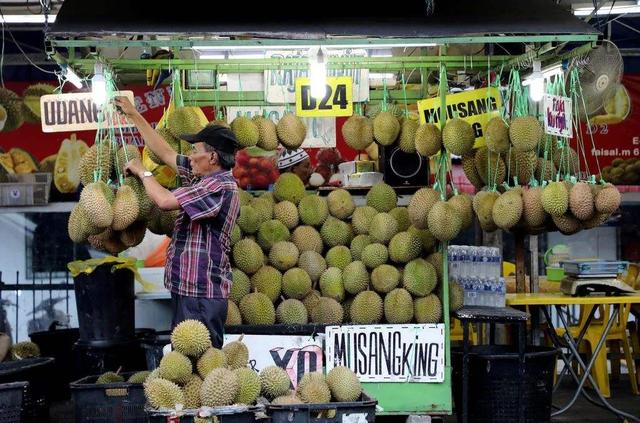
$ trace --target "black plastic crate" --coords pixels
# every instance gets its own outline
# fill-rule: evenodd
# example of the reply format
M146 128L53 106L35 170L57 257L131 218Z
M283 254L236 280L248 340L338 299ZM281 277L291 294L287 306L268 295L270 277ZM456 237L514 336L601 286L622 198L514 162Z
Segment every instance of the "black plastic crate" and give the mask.
M14 382L12 383L0 384L0 423L20 423L29 419L28 418L29 410L25 409L28 405L28 382Z
M225 334L233 334L272 335L307 335L324 334L326 326L331 326L333 325L309 323L311 324L297 325L280 324L268 325L245 325L225 326L224 330Z
M342 422L344 416L352 414L358 414L363 415L368 423L373 423L375 420L377 400L369 396L364 391L359 401L355 402L341 402L318 404L302 404L280 405L267 404L266 409L272 423L308 423L306 422L321 423ZM333 412L327 413L328 410L335 410L335 415Z
M141 342L141 346L145 354L147 369L152 370L158 367L163 355L163 350L164 346L171 343L170 335L171 331L159 331L142 338Z
M205 408L210 411L212 416L216 416L220 423L252 423L256 421L256 413L264 411L264 407L259 405L257 406L230 406L210 408ZM178 417L173 411L164 411L147 409L147 414L149 419L149 423L193 423L195 418L198 414L199 410L184 410Z
M70 388L75 405L76 423L112 422L135 423L147 423L147 416L145 410L145 398L143 384L123 382L96 385L95 382L99 376L88 376L70 384ZM125 380L134 373L121 373Z
M41 357L1 363L0 364L0 384L16 382L28 382L29 386L26 397L27 401L23 404L23 421L28 422L36 422L40 423L49 421L49 399L48 394L49 390L48 385L54 376L54 358Z

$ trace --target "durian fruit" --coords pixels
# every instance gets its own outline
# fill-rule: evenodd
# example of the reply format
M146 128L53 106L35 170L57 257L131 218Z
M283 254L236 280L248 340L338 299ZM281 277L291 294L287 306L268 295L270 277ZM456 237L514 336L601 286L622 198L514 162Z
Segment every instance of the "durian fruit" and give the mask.
M273 245L269 253L269 261L273 267L281 271L285 271L293 267L297 264L299 257L299 250L292 242L284 241L279 241Z
M568 207L569 197L567 189L562 182L552 182L543 188L541 199L544 210L552 216L562 216L567 211Z
M306 225L319 227L324 223L329 215L329 206L326 198L315 195L307 195L301 199L298 205L298 213L303 224Z
M513 177L518 176L518 184L527 184L534 175L538 164L538 158L535 151L519 151L514 149L510 152L507 166L509 174Z
M299 252L308 251L314 251L318 253L322 253L324 247L320 233L314 228L310 226L298 226L293 232L290 241L298 248Z
M408 231L406 232L400 232L392 238L389 244L389 256L393 262L400 263L407 263L421 255L422 249L422 245L421 241L417 235Z
M260 219L257 212L251 205L240 206L240 213L237 219L237 223L241 230L245 234L253 234L259 229L260 225Z
M208 120L201 108L194 106L186 106L182 107L169 108L166 113L166 125L174 137L179 139L186 134L196 134L208 124Z
M234 372L238 379L240 387L238 394L234 401L235 404L243 404L250 405L255 403L261 391L261 382L258 374L253 370L247 367L235 369Z
M351 226L346 222L342 221L330 216L321 227L320 234L325 245L330 248L340 245L349 245L353 237Z
M580 160L577 152L566 144L562 149L558 147L556 142L551 142L552 150L551 158L556 168L564 174L565 173L575 174L578 172Z
M370 280L369 274L363 262L359 261L354 261L345 267L343 271L343 283L346 291L351 294L356 294L366 289L369 284Z
M487 185L491 182L499 185L504 182L507 172L507 167L501 156L497 153L489 151L485 146L477 150L475 156L475 165L477 173L483 184Z
M145 396L151 407L158 409L162 408L175 409L180 405L184 405L185 401L184 394L181 388L177 384L161 378L156 378L147 381L144 385Z
M509 130L509 136L514 148L518 151L530 151L534 150L542 139L544 130L538 120L533 116L519 116L521 117L516 117L511 120Z
M336 267L329 267L321 275L319 284L322 296L332 298L339 302L343 301L345 297L345 293L344 284L342 278L342 270Z
M358 235L351 241L351 249L344 246L335 246L328 250L325 257L327 267L335 267L342 270L355 259L356 260L360 259L360 257L356 257L352 253L357 246L354 244L370 243L370 238L366 235Z
M82 155L78 169L80 181L85 187L94 181L94 175L99 180L106 183L110 177L112 167L111 144L109 140L104 140L93 145Z
M453 281L449 281L449 292L450 312L453 312L461 308L464 304L464 291L460 285Z
M251 284L250 291L259 292L265 294L274 304L281 295L282 285L282 273L273 267L265 265L258 270L255 274L251 276Z
M474 196L473 203L474 213L475 211L483 231L490 232L496 231L497 227L493 219L493 206L499 195L497 192L481 191Z
M278 366L268 366L261 370L259 376L261 387L261 393L268 399L272 399L287 394L291 387L290 379L286 371Z
M480 175L476 166L475 158L476 154L472 149L472 152L466 154L462 156L461 164L465 175L469 181L476 189L476 190L480 190L485 184Z
M196 362L196 368L200 377L204 379L212 370L218 368L223 367L227 367L227 358L225 354L222 350L212 347L211 347L205 351Z
M292 299L285 299L280 303L276 309L276 320L278 323L290 325L300 325L307 324L309 319L308 312L305 306L300 300Z
M531 187L522 191L523 214L524 222L531 228L535 228L543 226L546 219L546 213L542 204L542 188L538 187Z
M388 293L385 297L383 302L385 320L389 323L396 324L410 323L413 319L413 300L411 294L406 290L402 288L396 288Z
M444 201L439 201L431 208L427 219L429 232L430 231L438 241L449 241L455 238L462 228L462 219L456 207Z
M396 220L388 213L379 213L374 216L370 223L369 234L374 241L387 245L393 237L398 231L398 225Z
M251 290L251 283L249 277L243 272L236 268L232 268L232 282L231 288L229 294L229 300L238 304L243 297L248 294Z
M437 285L438 277L435 268L432 264L421 258L418 258L408 263L405 267L402 276L402 286L411 294L417 297L422 297L431 293Z
M298 176L293 173L288 172L280 175L273 188L273 193L277 201L289 201L297 205L305 195L305 186Z
M318 305L322 296L320 292L314 289L301 301L307 310L309 316L309 320L313 319L312 318L312 312L314 308Z
M594 216L590 219L586 221L582 222L585 229L591 229L599 226L603 224L609 219L610 215L609 213L602 213L596 212Z
M320 297L318 300L316 305L312 308L310 313L312 322L320 324L341 324L343 321L344 311L340 304L335 299L324 297Z
M434 266L435 270L439 279L442 279L443 273L443 257L441 252L435 252L427 256L425 260Z
M327 264L324 257L320 254L314 251L306 251L301 253L298 262L298 267L307 273L309 277L313 283L317 282L322 274L327 268ZM345 247L348 251L349 248Z
M387 264L383 264L374 269L371 274L371 284L376 292L383 294L387 293L396 288L400 281L400 273L396 267Z
M302 268L294 267L285 272L282 279L282 291L286 297L301 300L312 290L312 281L308 274Z
M95 383L98 384L104 384L117 383L124 382L124 377L114 372L109 371L102 374L98 377Z
M580 220L588 220L592 218L595 213L595 205L591 187L585 182L579 182L571 188L569 195L569 208L574 217Z
M302 400L306 403L313 404L320 404L329 403L331 400L331 391L322 373L316 372L306 373L303 378L307 377L304 383L301 381L297 389L297 393ZM310 376L314 373L318 373L316 377Z
M617 188L613 185L607 185L598 192L595 198L595 208L598 213L606 213L611 214L616 211L619 207L621 202L621 195Z
M487 147L490 151L497 153L506 153L509 149L510 145L509 134L509 128L505 121L499 116L489 120L485 129L485 139Z
M230 342L223 346L222 350L227 358L227 364L230 369L236 369L246 367L248 364L249 356L249 352L247 346L242 342L243 338L242 334L238 339L238 340Z
M389 212L390 215L395 218L398 224L398 232L406 232L411 225L411 221L410 221L407 207L396 207Z
M200 391L203 381L200 377L196 375L192 375L191 377L183 387L183 392L185 400L185 408L190 409L195 409L200 407L201 403L200 395Z
M127 382L132 383L144 383L147 379L151 373L151 371L140 371L131 375L127 381Z
M358 151L363 150L373 143L373 125L370 119L361 115L354 114L345 121L341 129L344 140L348 146Z
M380 243L371 243L365 247L363 251L361 260L368 269L373 269L384 264L388 261L389 255L388 250L386 246ZM364 289L364 286L361 288Z
M277 149L278 145L278 139L277 135L276 126L274 122L270 119L260 116L256 116L252 119L258 131L258 137L257 146L267 151L273 151Z
M233 404L240 390L240 384L238 376L235 372L225 368L216 368L210 372L204 380L201 387L200 394L201 403L203 406L212 407L225 406Z
M571 235L576 233L582 230L582 224L577 218L573 216L569 213L565 213L564 215L560 216L552 216L553 221L558 230L565 235Z
M134 190L128 185L121 185L116 192L112 207L113 207L113 220L111 226L116 231L121 231L127 228L137 220L139 213L139 205L137 197Z
M231 123L231 130L234 134L238 143L242 147L251 147L257 145L259 138L259 130L254 120L244 116L237 116Z
M23 106L18 95L15 92L0 86L0 106L2 106L6 114L6 118L2 132L9 132L18 129L24 123Z
M408 231L416 234L419 238L421 240L423 253L427 254L431 253L436 244L436 240L434 236L426 229L419 229L412 225L408 229Z
M368 206L363 206L359 207L356 207L351 218L351 222L353 227L354 233L358 235L363 234L368 234L369 230L370 223L374 216L378 213L377 210L372 207Z
M292 113L285 113L276 125L277 134L280 142L286 149L294 150L300 147L303 143L306 137L307 129L303 121Z
M453 196L447 200L448 203L454 206L457 210L462 220L462 225L461 229L465 229L469 227L473 224L474 216L473 214L472 199L470 195L466 193L460 193Z
M366 205L374 208L379 212L388 212L397 207L397 195L393 187L383 182L379 182L372 186L366 197Z
M470 152L473 148L475 140L475 132L469 123L460 118L455 118L447 121L442 132L442 138L444 147L453 154L461 156Z
M115 157L114 164L121 169L130 161L133 159L141 160L142 158L140 151L135 145L125 144L118 149Z
M124 180L124 184L132 188L136 196L138 204L139 211L138 212L138 221L145 221L149 219L152 213L155 203L148 195L141 180L136 177L126 177Z
M272 300L264 294L257 292L253 292L243 297L239 305L243 322L250 325L273 325L275 322L275 309Z
M330 389L333 399L338 402L354 402L359 400L362 394L362 387L358 377L352 370L344 366L337 366L328 372L326 377L326 381Z
M416 153L415 136L419 125L417 121L407 117L402 120L398 141L398 145L401 151L408 153Z
M75 205L70 214L68 222L68 230L69 238L75 243L81 243L86 242L91 235L96 235L102 231L102 228L95 228L89 219L81 204L79 203Z
M272 405L287 405L302 404L302 400L296 395L294 390L293 392L285 395L280 396L276 398L272 401L271 402Z
M352 303L350 309L350 316L353 323L358 324L374 324L381 322L383 315L383 301L379 294L373 291L367 291L369 290L358 293Z
M338 219L343 220L352 215L355 209L355 203L350 193L343 189L338 189L333 191L328 195L327 200L328 209L330 214Z
M174 349L179 352L187 356L194 357L199 357L211 347L210 334L208 328L200 321L192 319L188 319L181 322L176 325L171 334L171 342Z
M283 223L278 220L273 219L262 223L258 230L257 239L258 243L265 251L269 251L276 242L283 241L288 241L290 238L290 233L288 228Z
M433 205L440 201L440 193L432 188L422 188L415 192L411 199L407 211L408 209L409 218L413 226L419 229L427 229L428 223L428 215Z
M418 126L415 135L414 141L415 149L419 154L425 157L429 157L440 152L442 145L442 135L438 126L430 123L426 123Z
M96 228L107 228L111 226L114 218L114 213L112 207L114 199L114 195L110 188L103 182L94 182L85 186L81 193L79 201L88 218Z
M373 135L378 144L385 146L388 146L394 143L398 136L400 131L400 124L397 117L390 112L384 111L379 113L373 120Z
M57 154L54 160L54 166L52 170L55 188L62 193L72 193L76 192L80 183L80 176L79 167L82 156L87 152L88 148L87 144L83 141L77 138L73 133L68 139L64 139L61 144Z
M228 304L227 317L225 323L225 327L233 326L242 325L242 320L240 311L238 307L235 302L229 300Z
M264 260L264 256L261 248L256 242L247 238L243 238L234 245L232 252L234 262L237 268L247 274L252 274L259 270L263 266Z
M182 384L186 383L192 374L192 364L188 357L176 351L171 351L163 356L160 362L159 369L159 375L161 378L169 380L175 383Z
M147 226L150 231L156 234L172 236L176 221L180 213L180 210L161 210L157 207L154 206L150 213L150 217L147 221Z
M276 219L283 223L289 230L291 230L297 227L299 223L299 218L298 209L295 204L288 201L283 201L274 205L273 214L274 212L274 219Z
M23 111L24 119L28 122L36 124L41 124L41 118L40 97L44 95L55 94L56 87L52 85L40 83L28 86L23 93L23 105L24 103Z
M493 204L492 214L494 223L500 228L504 230L508 230L515 226L520 221L523 210L522 196L519 190L511 189L500 195Z
M418 323L439 323L442 317L442 305L440 300L436 294L431 294L427 296L414 299L414 311L415 321Z

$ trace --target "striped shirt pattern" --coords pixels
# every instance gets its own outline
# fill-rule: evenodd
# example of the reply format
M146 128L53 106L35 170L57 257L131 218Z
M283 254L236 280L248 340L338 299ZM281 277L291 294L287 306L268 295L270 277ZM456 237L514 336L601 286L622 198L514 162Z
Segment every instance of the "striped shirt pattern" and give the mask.
M177 219L167 254L165 269L165 287L172 292L184 296L210 298L227 298L232 284L232 274L229 256L230 248L230 236L239 212L240 205L237 184L230 171L220 171L202 178L195 177L192 172L189 157L182 155L177 155L177 169L183 185L173 191L181 209Z

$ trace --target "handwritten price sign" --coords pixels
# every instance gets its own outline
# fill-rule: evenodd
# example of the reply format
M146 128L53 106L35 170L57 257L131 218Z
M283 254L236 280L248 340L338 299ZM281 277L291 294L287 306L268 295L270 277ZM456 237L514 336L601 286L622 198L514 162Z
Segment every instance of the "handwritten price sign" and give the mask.
M552 95L545 95L543 105L545 133L556 136L570 138L573 136L572 131L572 102L570 98Z

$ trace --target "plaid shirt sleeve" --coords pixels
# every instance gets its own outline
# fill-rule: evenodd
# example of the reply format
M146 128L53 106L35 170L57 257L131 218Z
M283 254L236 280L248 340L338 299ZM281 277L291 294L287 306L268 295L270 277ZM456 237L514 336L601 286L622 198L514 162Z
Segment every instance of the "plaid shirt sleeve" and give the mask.
M196 183L190 186L185 186L175 189L173 193L179 204L188 216L194 221L216 217L220 211L223 204L225 191L217 180L212 180L208 179Z
M181 185L184 186L189 186L192 184L194 177L188 156L178 154L176 157L176 164L179 177L180 175Z

